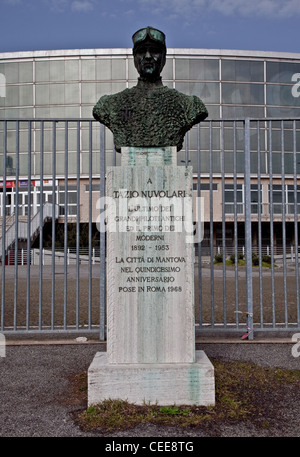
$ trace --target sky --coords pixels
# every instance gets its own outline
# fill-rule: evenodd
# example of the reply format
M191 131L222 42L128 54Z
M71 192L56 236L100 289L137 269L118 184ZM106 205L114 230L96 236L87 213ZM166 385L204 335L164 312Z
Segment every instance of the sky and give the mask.
M166 35L167 48L227 49L300 53L300 0L294 0L84 0L0 0L0 52L9 52L64 49L132 48L131 37L136 30L150 25L163 31Z

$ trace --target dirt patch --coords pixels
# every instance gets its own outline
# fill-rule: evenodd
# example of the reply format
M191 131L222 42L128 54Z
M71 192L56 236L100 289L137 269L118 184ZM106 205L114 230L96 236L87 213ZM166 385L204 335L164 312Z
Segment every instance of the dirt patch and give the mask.
M251 428L253 436L297 436L297 428L292 427L300 408L299 396L300 378L300 370L286 370L279 368L265 368L250 363L217 359L212 360L215 367L216 391L216 405L212 407L167 405L163 407L155 405L151 406L147 405L139 406L130 404L126 401L108 400L98 405L93 406L87 409L87 378L86 373L82 373L70 379L70 389L68 401L78 408L71 413L74 421L81 430L101 436L113 436L119 433L132 437L135 429L146 429L154 426L160 430L172 428L174 434L177 430L178 436L191 433L195 436L222 436L224 430L234 428L247 429Z

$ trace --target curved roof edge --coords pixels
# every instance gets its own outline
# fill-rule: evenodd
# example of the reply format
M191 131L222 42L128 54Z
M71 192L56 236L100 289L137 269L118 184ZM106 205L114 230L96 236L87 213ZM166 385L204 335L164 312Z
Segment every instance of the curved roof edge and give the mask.
M59 57L92 56L127 55L132 55L132 48L96 48L94 49L69 49L47 50L25 51L10 52L0 53L0 59L21 59L36 58ZM208 49L186 48L167 48L167 55L200 56L236 57L280 59L300 59L300 53L265 51L234 50L226 49Z

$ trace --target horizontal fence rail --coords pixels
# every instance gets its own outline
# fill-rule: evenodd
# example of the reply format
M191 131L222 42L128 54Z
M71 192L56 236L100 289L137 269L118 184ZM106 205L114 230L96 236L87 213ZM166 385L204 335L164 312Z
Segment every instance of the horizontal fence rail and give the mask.
M120 165L120 154L115 152L111 133L92 119L8 119L0 121L0 216L1 307L0 326L1 332L57 332L96 333L102 341L106 339L106 233L99 229L101 218L105 217L105 179L107 166ZM293 331L300 329L299 284L300 142L300 119L263 118L259 119L209 119L194 128L186 135L183 148L178 154L178 165L193 167L194 197L201 197L204 204L203 241L195 245L195 312L197 333L233 331L250 340L259 331Z

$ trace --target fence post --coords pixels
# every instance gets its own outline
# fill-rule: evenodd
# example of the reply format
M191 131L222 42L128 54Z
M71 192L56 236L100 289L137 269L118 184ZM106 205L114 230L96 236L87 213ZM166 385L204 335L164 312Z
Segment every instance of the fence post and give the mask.
M106 283L106 241L105 232L102 230L100 230L100 311L99 315L100 321L99 325L100 327L99 337L100 341L104 341L106 338L105 324L106 308L106 293L105 289ZM102 123L100 126L100 198L105 199L105 175L106 171L105 148L105 128Z
M245 122L245 182L244 186L245 194L245 242L246 264L246 299L247 321L248 330L249 334L248 339L253 339L253 293L252 270L252 241L251 218L251 182L250 175L251 171L250 154L250 119L246 117Z

